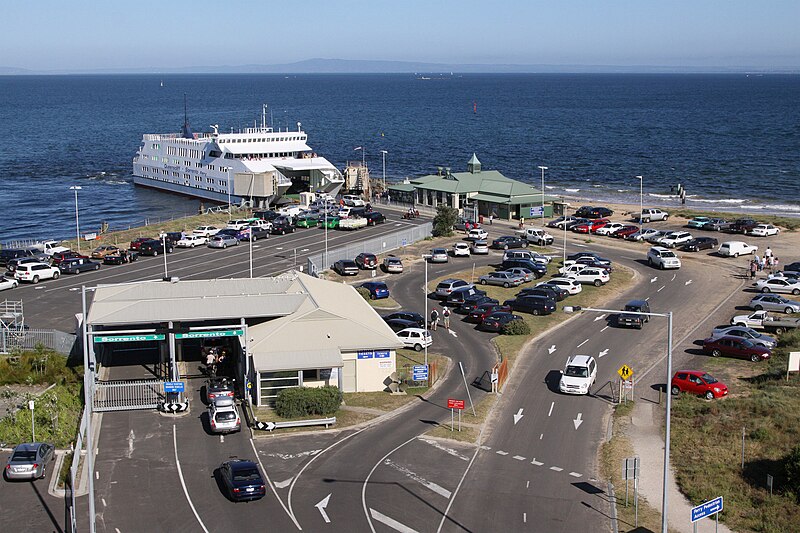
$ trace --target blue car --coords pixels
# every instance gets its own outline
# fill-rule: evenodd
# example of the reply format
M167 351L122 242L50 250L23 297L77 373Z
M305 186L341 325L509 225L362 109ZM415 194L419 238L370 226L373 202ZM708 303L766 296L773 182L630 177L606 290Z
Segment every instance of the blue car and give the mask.
M236 459L224 462L219 469L219 474L226 489L229 498L234 501L246 501L260 499L266 494L265 483L256 463L249 461Z
M384 282L367 282L360 285L360 287L368 290L370 294L370 298L373 300L387 298L389 297L389 290L387 286Z

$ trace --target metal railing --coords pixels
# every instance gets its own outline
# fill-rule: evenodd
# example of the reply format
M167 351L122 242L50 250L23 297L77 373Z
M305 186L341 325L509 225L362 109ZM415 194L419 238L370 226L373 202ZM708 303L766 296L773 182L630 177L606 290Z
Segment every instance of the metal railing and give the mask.
M156 378L151 380L119 381L99 381L95 383L92 401L92 411L97 412L144 409L155 409L164 398L164 381Z
M5 354L11 353L15 351L34 350L40 345L53 350L61 354L69 355L76 339L75 335L55 330L13 329L0 328L0 353Z

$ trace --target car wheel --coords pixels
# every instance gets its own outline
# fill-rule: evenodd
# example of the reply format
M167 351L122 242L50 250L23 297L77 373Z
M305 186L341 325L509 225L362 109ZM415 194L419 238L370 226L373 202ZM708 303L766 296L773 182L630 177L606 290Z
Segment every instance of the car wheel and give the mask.
M679 387L674 385L673 385L671 389L671 393L675 396L679 395L680 393L681 392Z
M663 262L659 264L659 268L662 270L666 269L665 268L665 264Z
M80 269L76 269L75 272L75 274L80 274Z
M793 289L792 292L793 295L797 295L800 294L800 289Z
M711 353L712 357L720 357L722 354L720 350L716 349L713 349Z
M663 219L665 221L667 221L669 217L668 215L665 215Z
M158 251L156 250L153 251L153 256L158 256Z
M595 281L594 279L594 286L599 287L602 285L602 281L600 279L596 279Z
M653 262L652 258L648 258L648 264L651 266L653 266Z
M227 248L227 244L225 243L223 243L222 247L223 249Z
M526 240L525 240L522 245L525 248L527 248L529 245L528 241Z
M483 280L480 280L480 284L485 285L487 284L487 281L485 279L481 279Z
M779 335L783 333L784 333L785 329L782 327L776 327L774 331L775 331L775 333Z
M762 306L759 304L758 304L754 306L754 310L758 311L763 310L763 306Z
M753 354L750 356L750 360L753 362L759 362L761 358L760 357L758 354Z
M713 400L714 398L714 393L710 390L705 393L705 398L708 400Z
M423 348L421 344L418 343L414 345L414 350L418 352L422 350Z
M770 288L768 287L762 287L761 292L764 293L768 293L770 292Z
M734 258L738 258L739 254L738 252L734 253L733 256Z
M504 250L508 250L509 248L509 247L506 243L503 247Z
M795 310L791 307L786 307L784 311L786 315L787 314L792 314L794 311Z
M371 293L370 298L371 300L375 300L376 299L376 295L372 294Z
M32 280L32 283L37 284L39 282L39 278L38 276L34 276ZM55 278L55 273L54 275L54 280Z
M509 288L510 284L508 282L504 282L503 287L505 288Z
M538 309L534 309L533 311L532 309L532 313L534 316L538 316L540 313Z

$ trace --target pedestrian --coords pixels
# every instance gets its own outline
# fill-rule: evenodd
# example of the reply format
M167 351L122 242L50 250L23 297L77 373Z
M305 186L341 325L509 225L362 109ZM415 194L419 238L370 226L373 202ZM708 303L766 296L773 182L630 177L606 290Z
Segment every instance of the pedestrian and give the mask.
M451 313L450 309L446 306L444 306L443 309L443 313L442 313L444 320L444 326L449 332L450 321L450 317Z
M489 224L492 225L493 225L493 216L494 215L490 214L489 219Z
M756 259L757 264L757 268L760 273L763 269L763 262L762 257L756 254L755 261Z
M773 254L771 248L768 246L765 251L764 255L765 259L770 258L774 255Z
M437 329L439 315L438 311L434 308L431 313L430 318L430 329L434 331Z
M751 279L754 279L756 275L757 267L757 263L755 259L750 260L750 275Z
M779 261L777 257L773 256L772 263L773 261L773 267L777 272L778 268L778 263Z
M206 356L206 366L209 373L210 373L213 366L215 362L215 357L214 353L210 350L209 350Z

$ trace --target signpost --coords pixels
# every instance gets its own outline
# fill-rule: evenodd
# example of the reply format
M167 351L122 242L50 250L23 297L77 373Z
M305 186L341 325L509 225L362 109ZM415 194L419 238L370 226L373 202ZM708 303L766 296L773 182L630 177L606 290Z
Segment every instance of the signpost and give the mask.
M192 331L184 333L175 333L175 339L184 339L207 338L214 338L225 337L242 336L244 333L242 329L237 329L233 330L205 331Z
M185 383L181 381L175 382L164 382L164 393L183 393L185 390Z
M697 526L696 522L713 514L715 517L716 526L718 527L718 515L724 508L722 495L721 496L697 506L691 509L691 519L695 533L697 530Z
M428 381L429 377L429 370L427 365L414 365L412 369L412 381Z
M628 481L633 478L634 484L634 496L635 518L635 527L638 527L638 482L640 471L640 458L637 456L633 457L623 459L622 473L622 477L626 482L626 508L628 505L628 494L629 486Z
M454 429L454 411L458 409L459 417L458 415L459 427L459 433L461 430L461 413L465 408L465 401L460 399L455 399L449 398L447 405L450 410L451 408L451 431L455 430Z
M628 380L633 375L633 371L629 366L624 364L618 369L618 373L623 380Z
M618 369L617 373L622 378L619 383L619 394L620 402L622 402L623 398L627 401L629 395L632 399L634 386L633 377L634 372L628 365L624 364Z
M145 334L143 335L125 335L103 336L99 336L95 335L93 338L94 342L99 343L128 342L151 341L160 341L165 339L165 334Z

